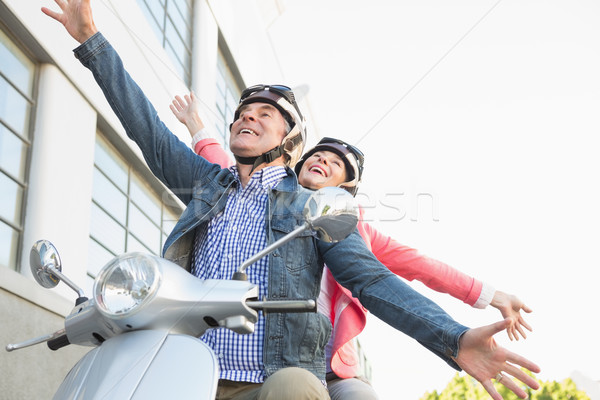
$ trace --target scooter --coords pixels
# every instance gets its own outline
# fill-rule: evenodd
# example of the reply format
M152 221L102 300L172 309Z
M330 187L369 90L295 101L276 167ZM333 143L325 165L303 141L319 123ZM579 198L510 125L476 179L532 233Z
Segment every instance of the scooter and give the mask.
M6 346L7 352L45 342L52 351L71 344L94 347L71 369L55 394L54 399L211 399L215 397L219 374L218 362L213 350L198 338L209 328L226 328L240 334L251 334L258 319L258 312L316 312L316 303L314 299L287 301L262 301L258 299L258 286L247 281L244 269L308 229L319 239L331 242L342 240L355 229L359 216L354 198L340 188L324 188L311 195L304 208L305 223L244 262L230 280L200 280L172 262L156 256L140 253L129 253L116 257L105 265L95 279L92 298L88 299L80 288L62 274L62 266L58 252L50 241L42 240L35 243L30 254L30 265L34 277L41 286L53 289L61 280L79 294L75 307L65 319L64 328L45 336Z

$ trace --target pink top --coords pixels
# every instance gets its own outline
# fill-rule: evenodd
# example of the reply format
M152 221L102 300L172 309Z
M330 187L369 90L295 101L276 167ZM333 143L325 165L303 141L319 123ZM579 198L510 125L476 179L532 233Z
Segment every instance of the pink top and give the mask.
M211 138L207 138L199 141L194 144L194 150L197 154L201 156L210 162L218 164L223 168L227 168L234 164L222 147L215 139Z
M381 263L394 273L410 281L417 279L433 290L448 294L476 308L484 308L490 303L494 293L494 288L463 273L444 263L419 254L417 250L401 244L388 236L384 235L362 220L363 212L361 208L361 218L358 224L358 230L369 248ZM365 328L367 311L349 291L336 282L326 266L321 284L321 293L318 300L319 310L331 319L333 328L331 342L332 346L330 364L332 371L341 378L350 378L358 375L359 359L352 340ZM195 152L209 161L226 168L233 164L223 149L215 139L203 139L193 145Z

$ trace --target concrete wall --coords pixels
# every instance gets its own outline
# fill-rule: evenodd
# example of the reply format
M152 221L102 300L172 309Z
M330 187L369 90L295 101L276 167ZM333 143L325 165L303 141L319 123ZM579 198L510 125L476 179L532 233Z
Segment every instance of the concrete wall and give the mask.
M45 345L37 345L9 353L1 349L0 354L0 398L9 400L51 399L66 374L71 368L90 348L79 346L68 346L57 351L52 351ZM6 290L0 288L0 342L3 348L8 343L13 343L51 333L64 327L64 318Z

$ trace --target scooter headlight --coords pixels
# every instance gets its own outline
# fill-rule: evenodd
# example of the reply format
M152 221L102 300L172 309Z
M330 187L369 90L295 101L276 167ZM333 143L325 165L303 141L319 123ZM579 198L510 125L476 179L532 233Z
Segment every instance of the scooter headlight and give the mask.
M101 270L94 283L94 296L101 312L114 316L123 316L136 310L145 302L152 298L159 287L160 275L157 259L153 256L141 253L128 253L115 258L111 261Z

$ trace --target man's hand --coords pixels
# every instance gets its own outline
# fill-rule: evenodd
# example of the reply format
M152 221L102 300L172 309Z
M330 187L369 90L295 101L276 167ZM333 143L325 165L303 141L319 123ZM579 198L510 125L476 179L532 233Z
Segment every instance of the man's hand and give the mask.
M64 26L67 31L74 39L80 43L84 42L98 31L94 23L90 4L90 0L54 0L63 12L61 13L56 12L42 6L42 12L59 22Z
M527 313L529 313L533 311L527 306L517 297L500 291L496 291L492 300L491 305L499 310L505 319L510 319L511 323L506 329L510 340L519 340L519 333L525 340L526 336L523 327L532 332L531 327L526 323L520 312L522 310Z
M536 364L515 353L511 352L497 344L493 338L495 334L507 328L511 322L508 318L504 320L490 325L468 330L460 337L458 358L454 359L462 369L481 383L494 400L503 400L502 396L495 389L491 379L495 379L517 395L521 399L527 398L527 393L513 381L509 375L519 380L534 389L538 389L539 385L536 380L518 368L522 367L532 372L539 373L540 369Z

